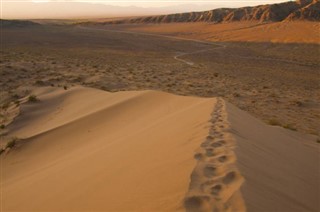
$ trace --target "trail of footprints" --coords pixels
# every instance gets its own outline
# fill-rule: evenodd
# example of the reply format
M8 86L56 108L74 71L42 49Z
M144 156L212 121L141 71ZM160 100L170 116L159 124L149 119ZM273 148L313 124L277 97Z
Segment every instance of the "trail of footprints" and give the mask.
M219 98L212 114L211 124L209 134L194 157L198 160L197 164L191 175L191 181L188 193L185 199L184 204L186 211L195 211L199 212L214 211L233 211L237 210L234 205L238 205L234 202L240 202L237 198L241 197L239 189L243 182L243 178L235 165L236 157L233 151L235 143L231 135L228 131L228 124L226 120L226 114L224 110L224 105L222 100Z

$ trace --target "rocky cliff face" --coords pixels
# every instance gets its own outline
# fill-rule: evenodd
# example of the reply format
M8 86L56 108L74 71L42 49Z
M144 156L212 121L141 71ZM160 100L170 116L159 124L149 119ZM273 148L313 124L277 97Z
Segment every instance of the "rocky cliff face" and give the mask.
M320 1L314 0L313 2L309 4L305 4L305 6L291 13L287 18L287 20L302 20L315 21L319 21L320 19Z
M299 20L316 21L320 21L320 4L319 0L299 0L295 1L285 2L280 4L262 5L253 7L233 8L224 8L201 12L182 13L166 15L142 17L106 22L109 23L119 24L124 23L161 23L184 22L206 22L221 23L225 22L246 21L273 22Z

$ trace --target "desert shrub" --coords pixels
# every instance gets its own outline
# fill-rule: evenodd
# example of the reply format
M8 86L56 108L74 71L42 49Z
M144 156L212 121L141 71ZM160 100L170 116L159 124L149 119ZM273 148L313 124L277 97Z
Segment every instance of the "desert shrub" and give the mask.
M13 138L7 143L5 148L14 148L12 147L16 146L18 139L17 138Z
M236 92L234 94L233 92L233 97L240 97L240 94Z
M7 102L8 103L4 103L1 108L3 109L7 109L9 107L9 103Z
M67 90L69 88L67 86L63 86L64 90Z
M36 85L43 86L45 85L45 82L41 80L37 80L35 83Z
M31 94L28 98L28 102L36 102L40 100L36 97L38 96L32 95Z
M285 128L290 130L297 131L297 129L293 126L291 124L287 124L283 126Z
M0 126L0 129L4 129L5 127L4 123L3 125L2 123Z
M12 98L17 99L21 97L17 94L13 94L12 97Z
M281 125L279 121L275 119L271 119L270 121L269 119L269 123L268 121L269 125L276 126L280 126Z
M303 102L296 100L298 101L294 101L293 104L299 107L302 107L303 106Z
M0 156L5 150L4 149L0 149Z

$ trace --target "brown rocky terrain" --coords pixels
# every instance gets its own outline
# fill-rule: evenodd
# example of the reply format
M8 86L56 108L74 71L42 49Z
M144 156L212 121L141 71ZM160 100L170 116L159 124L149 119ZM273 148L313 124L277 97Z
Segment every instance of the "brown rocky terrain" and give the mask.
M13 28L20 27L18 28L25 27L36 27L41 25L39 24L31 21L23 20L10 20L0 19L1 28Z

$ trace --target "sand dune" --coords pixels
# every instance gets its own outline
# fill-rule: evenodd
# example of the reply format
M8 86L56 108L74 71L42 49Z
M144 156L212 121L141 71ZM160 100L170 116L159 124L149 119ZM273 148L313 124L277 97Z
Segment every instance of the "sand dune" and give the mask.
M41 101L34 103L24 103L21 107L21 113L9 127L9 135L21 138L14 147L1 155L1 171L2 211L16 210L21 211L69 211L73 210L120 211L210 211L214 209L224 211L317 211L319 173L316 172L318 164L318 150L312 137L307 137L297 133L293 134L281 128L267 126L219 98L202 98L178 96L156 91L131 91L111 93L89 88L76 87L66 90L59 88L44 88L33 91Z
M159 92L121 92L113 94L93 89L75 88L67 91L50 89L37 91L41 102L34 104L25 105L22 109L22 114L10 128L19 137L30 137L19 147L2 158L3 172L3 210L86 210L123 211L178 210L182 208L182 202L189 185L190 174L196 162L193 158L194 151L206 136L209 117L216 100L185 97L179 97Z
M230 125L231 131L237 142L237 147L235 150L237 157L237 165L241 173L245 179L245 182L241 189L248 211L295 211L299 212L304 211L319 211L320 207L319 203L320 193L319 187L320 177L319 169L320 165L319 146L316 142L314 137L305 135L279 127L267 126L263 123L232 105L227 103L226 108Z

